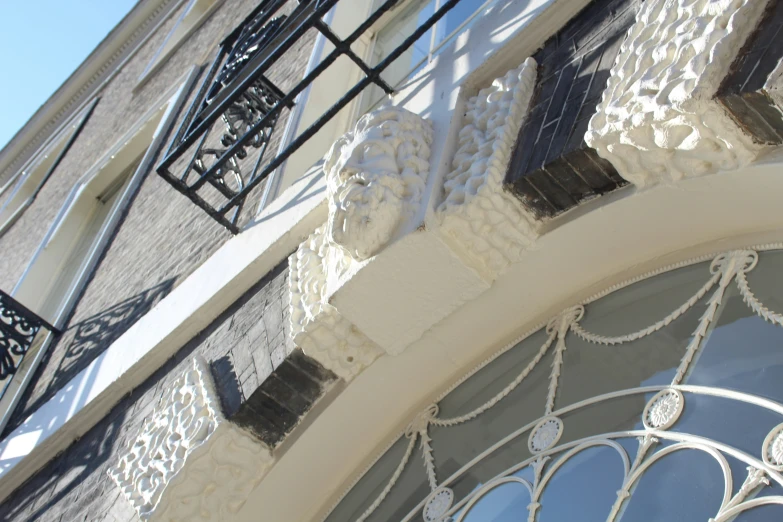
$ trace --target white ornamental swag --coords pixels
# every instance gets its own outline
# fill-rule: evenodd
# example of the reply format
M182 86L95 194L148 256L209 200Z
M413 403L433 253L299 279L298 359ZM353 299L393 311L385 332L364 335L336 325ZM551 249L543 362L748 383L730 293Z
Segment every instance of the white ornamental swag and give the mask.
M728 522L744 511L764 505L783 505L783 495L756 496L759 490L772 484L783 485L783 422L772 429L755 456L725 444L700 436L667 430L676 424L685 406L686 394L710 395L765 408L783 417L783 405L751 394L723 389L683 384L704 344L728 288L734 283L747 307L767 322L783 328L783 314L768 309L754 294L745 275L758 265L758 251L783 248L782 243L722 253L712 258L709 276L702 287L681 305L659 320L635 332L614 336L600 335L586 330L580 323L591 303L615 291L647 278L710 259L703 257L665 267L610 288L562 312L514 341L472 370L414 418L403 433L408 442L401 461L378 496L356 522L365 522L387 498L405 470L418 445L431 492L403 521L413 520L420 511L425 522L462 522L476 503L500 484L519 483L529 491L528 522L537 520L542 493L555 474L569 459L587 449L602 446L614 449L622 459L624 478L607 521L616 521L633 494L635 485L650 466L665 456L678 451L695 450L711 456L719 465L725 481L721 506L710 522ZM608 393L557 409L556 404L567 334L571 332L588 343L618 347L650 335L664 328L696 305L709 294L705 310L698 321L670 385L644 387ZM429 426L448 428L473 420L497 405L524 381L550 350L555 350L542 417L523 426L483 452L470 463L444 481L439 481ZM546 327L547 338L528 365L502 390L485 403L465 414L449 418L440 417L437 403L481 369L542 327ZM641 414L643 429L597 435L557 445L567 425L563 420L564 414L613 399L654 393ZM533 456L515 465L463 498L458 500L450 485L482 459L524 434L528 434L528 448ZM733 494L735 481L726 456L744 463L749 471L740 488ZM618 440L638 438L638 450L632 458ZM525 468L533 470L533 482L514 475ZM663 447L661 441L672 442Z

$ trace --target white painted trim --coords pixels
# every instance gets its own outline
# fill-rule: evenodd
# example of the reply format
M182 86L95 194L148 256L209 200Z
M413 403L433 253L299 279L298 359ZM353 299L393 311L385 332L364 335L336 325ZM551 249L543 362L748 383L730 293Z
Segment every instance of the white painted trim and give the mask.
M45 148L31 160L27 169L20 171L16 185L4 204L0 205L0 219L6 218L0 222L0 237L4 234L33 202L51 169L55 168L60 155L68 153L69 145L86 121L99 100L98 98L93 98L90 103L72 118L63 127L47 144Z
M783 211L773 194L783 189L779 174L783 161L783 150L778 156L740 171L684 181L679 187L658 187L619 198L605 200L582 215L542 236L539 249L526 252L520 262L511 266L490 289L439 323L398 357L381 357L354 379L331 403L277 462L235 520L250 522L262 506L270 520L319 520L385 448L396 439L415 414L502 347L511 346L527 333L538 329L544 321L557 312L592 295L664 266L726 250L783 241ZM275 500L295 486L301 501L293 505ZM739 201L746 202L745 212L726 211ZM668 208L664 216L655 209Z

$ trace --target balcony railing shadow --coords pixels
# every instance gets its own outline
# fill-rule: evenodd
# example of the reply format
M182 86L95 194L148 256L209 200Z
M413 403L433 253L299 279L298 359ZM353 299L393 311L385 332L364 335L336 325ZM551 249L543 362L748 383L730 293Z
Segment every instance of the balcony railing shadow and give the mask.
M19 426L24 419L46 402L99 355L172 290L175 280L171 278L163 282L108 308L100 313L78 322L69 325L56 345L49 349L33 380L37 385L28 387L18 409L6 428L6 435Z

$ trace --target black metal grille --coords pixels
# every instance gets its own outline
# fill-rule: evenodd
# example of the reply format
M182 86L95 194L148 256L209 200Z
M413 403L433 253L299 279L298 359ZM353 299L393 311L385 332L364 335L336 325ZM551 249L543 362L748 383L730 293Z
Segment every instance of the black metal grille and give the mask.
M351 46L401 0L386 0L345 39L338 38L322 19L340 0L299 0L297 7L286 16L276 16L289 0L265 0L219 45L218 52L157 171L166 180L233 233L238 233L241 213L249 197L271 173L372 83L390 95L394 91L381 77L382 72L461 0L445 0L439 9L378 64L371 67L351 50ZM284 120L283 112L291 109L297 96L341 56L349 58L364 73L362 78L279 154L269 159L267 150L277 122ZM268 72L313 28L336 47L313 70L285 93L268 79Z
M37 334L42 327L54 333L60 332L47 322L19 303L0 289L0 382L4 382L3 390L20 365L25 355L31 346Z

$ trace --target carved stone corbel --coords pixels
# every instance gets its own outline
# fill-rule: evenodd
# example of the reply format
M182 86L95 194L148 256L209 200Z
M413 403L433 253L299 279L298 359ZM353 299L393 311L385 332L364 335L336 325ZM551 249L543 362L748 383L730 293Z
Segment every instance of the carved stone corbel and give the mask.
M191 368L172 384L138 435L108 474L117 484L142 521L186 520L191 521L219 521L232 519L271 466L273 460L269 449L226 420L221 411L219 398L215 391L208 365L200 357L196 357Z
M290 320L291 338L304 352L345 380L352 379L384 351L332 304L332 298L342 285L365 266L371 266L373 258L382 253L411 226L412 218L420 213L429 171L430 149L433 137L431 124L419 116L400 107L386 106L360 117L354 128L336 141L325 158L323 167L327 186L328 217L326 224L314 232L289 259Z
M463 126L459 133L458 149L452 162L453 170L446 175L444 182L445 198L437 210L441 233L448 244L471 263L476 264L493 279L510 264L519 259L522 252L529 247L538 235L538 223L516 198L503 189L504 180L517 136L526 117L535 86L537 63L529 57L521 66L510 71L468 100Z
M586 143L614 165L621 176L638 186L645 186L744 166L755 158L761 147L735 123L714 97L737 54L758 23L767 4L767 0L747 0L694 2L687 0L648 0L642 4L634 25L630 28L614 66L601 102L585 136Z
M305 353L342 378L349 381L370 364L382 353L381 349L339 313L335 307L328 303L327 289L329 276L336 280L350 269L353 261L342 249L330 245L327 240L324 225L314 232L289 259L290 325L291 338Z

